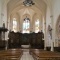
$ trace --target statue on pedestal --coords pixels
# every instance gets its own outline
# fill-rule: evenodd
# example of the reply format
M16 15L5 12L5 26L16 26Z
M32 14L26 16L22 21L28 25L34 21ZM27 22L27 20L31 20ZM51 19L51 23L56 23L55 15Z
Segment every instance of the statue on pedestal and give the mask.
M50 25L48 25L48 31L50 35L50 36L52 40L52 29Z

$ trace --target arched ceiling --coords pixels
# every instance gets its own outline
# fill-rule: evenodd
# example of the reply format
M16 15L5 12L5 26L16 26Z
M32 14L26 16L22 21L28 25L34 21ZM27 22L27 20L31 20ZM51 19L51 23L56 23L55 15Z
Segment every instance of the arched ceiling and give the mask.
M33 16L35 12L33 9L27 8L22 8L24 9L20 9L18 12L19 14L23 16L23 15L27 14L31 16Z
M47 5L48 6L51 8L52 6L52 1L54 0L43 0Z
M31 9L24 9L26 7L23 5L23 2L24 0L10 0L7 5L8 6L8 15L11 14L12 11L14 12L15 11L15 12L21 11L22 12L22 10L25 10L25 11L27 10L27 12L30 12L29 14L31 14L32 13L33 14L32 11L34 10L34 12L37 12L38 11L38 13L45 14L46 11L46 7L47 7L46 3L43 0L39 0L37 1L37 0L33 0L33 2L36 4L34 6L30 7ZM20 9L20 10L19 9ZM29 11L28 11L29 10Z

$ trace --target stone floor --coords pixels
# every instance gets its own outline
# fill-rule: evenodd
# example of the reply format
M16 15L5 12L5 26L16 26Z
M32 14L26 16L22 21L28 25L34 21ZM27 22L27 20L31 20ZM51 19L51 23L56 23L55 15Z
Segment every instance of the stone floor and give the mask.
M22 54L21 60L34 60L32 56L32 55L29 54L29 49L23 49L23 56Z

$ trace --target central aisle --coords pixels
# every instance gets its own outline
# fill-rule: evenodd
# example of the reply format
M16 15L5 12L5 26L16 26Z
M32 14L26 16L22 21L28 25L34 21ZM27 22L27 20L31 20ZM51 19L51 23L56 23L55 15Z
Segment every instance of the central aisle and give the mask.
M29 49L23 49L23 54L21 58L21 60L35 60L33 58L29 53Z

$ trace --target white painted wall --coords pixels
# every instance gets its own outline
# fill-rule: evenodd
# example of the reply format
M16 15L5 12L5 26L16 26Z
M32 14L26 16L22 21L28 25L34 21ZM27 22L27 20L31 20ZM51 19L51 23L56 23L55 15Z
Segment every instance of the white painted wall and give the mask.
M52 9L48 7L47 6L46 18L46 28L48 28L48 25L51 25L52 27L53 29L53 36L54 46L57 47L58 45L58 39L56 35L56 26L57 20L60 14L60 0L54 0L52 1L53 5L52 3ZM48 32L46 35L47 40L46 43L47 43L46 46L50 46L50 42L51 42L49 39ZM52 11L53 18L53 22L52 20L51 22L51 18L50 15L51 17L51 13ZM52 21L53 23L53 27L52 25ZM53 10L51 11L49 10ZM47 31L47 30L46 29L46 31Z
M53 0L53 14L54 26L54 36L55 44L53 45L58 46L58 42L56 34L56 24L58 17L60 14L60 0Z
M6 26L7 28L7 1L5 0L0 0L0 27L4 26L2 25L4 20Z
M47 47L51 46L51 41L50 36L48 32L48 25L51 25L51 18L50 17L51 15L49 6L47 6L46 17L46 32L47 30L46 37L46 45Z
M50 26L51 24L52 28L53 28L53 36L54 46L57 47L58 45L58 39L56 35L56 26L57 20L60 14L60 0L53 0L52 3L52 9L48 7L50 6L47 6L46 19L46 32L49 24ZM51 42L49 39L48 32L46 35L46 40L47 38L46 42L46 46L51 46L50 42ZM53 21L51 19L50 15L51 17L51 13L53 16ZM54 22L53 23L53 27L52 25L52 22ZM51 12L51 10L52 10L52 11Z
M3 21L5 22L5 26L7 29L7 4L6 0L4 0L3 10L4 16L3 17Z
M0 23L1 21L1 0L0 1ZM0 25L1 27L1 23Z
M0 27L4 26L3 25L3 20L5 24L6 29L7 27L7 0L0 0ZM5 37L5 41L7 38L7 33L5 33L6 34Z
M2 0L0 0L0 27L2 27L2 15L3 17L2 10Z

